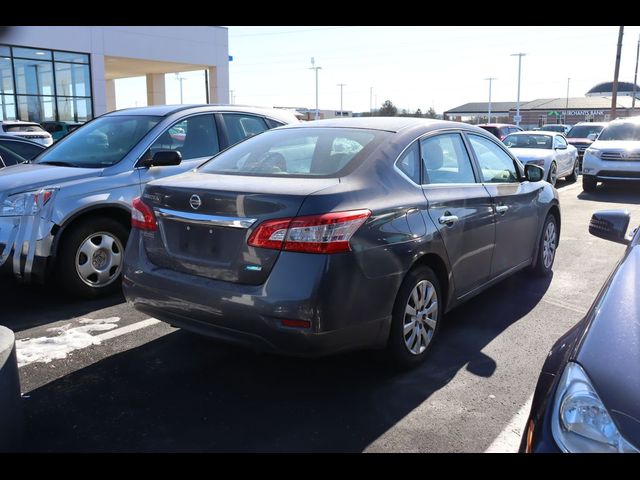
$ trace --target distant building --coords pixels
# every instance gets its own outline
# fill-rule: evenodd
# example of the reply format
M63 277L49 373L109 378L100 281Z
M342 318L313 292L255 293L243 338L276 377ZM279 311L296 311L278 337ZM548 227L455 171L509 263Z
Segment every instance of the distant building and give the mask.
M294 113L299 119L307 121L315 120L315 109L309 109L305 107L279 107L277 106L273 108L279 108L293 111ZM353 111L327 110L319 109L319 119L324 119L342 117L353 117L354 115Z
M611 97L613 96L612 89L613 91L613 82L603 82L590 89L586 94L586 96ZM634 84L630 82L618 82L617 96L633 96ZM636 85L636 90L635 92L636 98L640 98L640 87Z
M572 125L579 122L588 121L606 121L611 120L611 98L590 96L586 97L538 99L520 103L520 114L522 118L519 125L525 128L532 128L547 124L563 123ZM444 112L444 118L448 120L461 121L474 124L487 122L488 101L464 104ZM492 109L491 122L515 124L516 102L492 102ZM637 108L631 109L632 98L628 96L617 97L616 117L626 117L640 114L640 101Z

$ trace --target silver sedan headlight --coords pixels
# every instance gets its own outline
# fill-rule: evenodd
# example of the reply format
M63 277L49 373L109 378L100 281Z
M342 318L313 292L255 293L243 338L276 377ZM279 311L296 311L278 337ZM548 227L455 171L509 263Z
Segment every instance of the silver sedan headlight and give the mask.
M543 159L534 159L527 161L526 164L531 164L543 167L545 166L545 160Z
M622 437L607 410L581 366L577 363L569 362L566 367L557 388L553 405L552 434L557 444L564 452L573 453L639 453L640 451Z
M9 196L4 200L0 206L0 216L21 216L26 214L31 215L37 214L44 205L50 200L54 190L52 189L41 189L41 190L25 192ZM31 200L33 197L33 203Z

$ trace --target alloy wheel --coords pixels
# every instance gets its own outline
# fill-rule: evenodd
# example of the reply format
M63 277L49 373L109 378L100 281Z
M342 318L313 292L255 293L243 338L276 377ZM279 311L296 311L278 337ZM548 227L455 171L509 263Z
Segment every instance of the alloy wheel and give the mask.
M427 280L421 280L414 288L409 295L405 309L403 328L403 335L405 347L414 355L419 355L424 352L431 341L437 325L438 313L438 300L436 290L433 284Z
M556 234L556 230L555 223L552 221L547 224L544 235L543 242L543 260L545 268L549 269L553 262L557 243Z

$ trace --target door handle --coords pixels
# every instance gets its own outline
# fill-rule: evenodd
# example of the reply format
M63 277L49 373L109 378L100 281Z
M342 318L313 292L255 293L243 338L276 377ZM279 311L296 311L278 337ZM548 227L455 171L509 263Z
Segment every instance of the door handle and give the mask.
M444 225L451 226L459 220L458 216L454 215L443 215L438 219L439 223Z
M496 213L503 215L508 211L509 207L505 205L499 205L495 207Z

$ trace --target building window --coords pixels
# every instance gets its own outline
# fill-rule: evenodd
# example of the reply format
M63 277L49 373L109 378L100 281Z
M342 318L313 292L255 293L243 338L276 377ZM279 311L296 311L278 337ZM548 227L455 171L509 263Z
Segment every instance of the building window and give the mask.
M42 122L47 121L87 121L93 118L91 80L88 54L76 52L66 52L4 45L0 45L0 120L16 119L26 121Z

